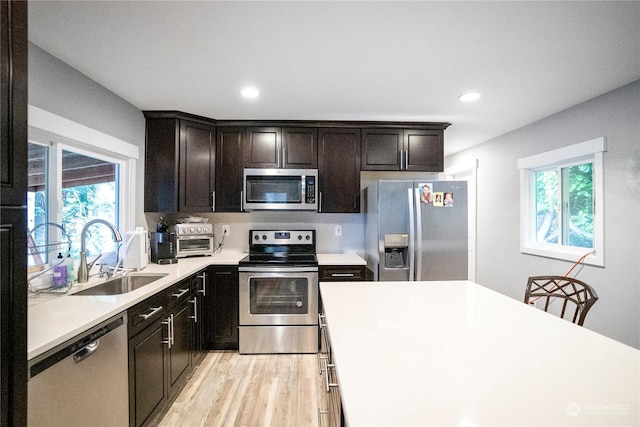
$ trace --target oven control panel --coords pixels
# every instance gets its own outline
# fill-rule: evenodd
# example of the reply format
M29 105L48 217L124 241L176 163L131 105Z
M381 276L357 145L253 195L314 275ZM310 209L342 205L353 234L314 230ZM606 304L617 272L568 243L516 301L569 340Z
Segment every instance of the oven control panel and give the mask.
M250 230L250 244L258 244L262 245L266 244L289 245L313 245L315 238L315 230Z

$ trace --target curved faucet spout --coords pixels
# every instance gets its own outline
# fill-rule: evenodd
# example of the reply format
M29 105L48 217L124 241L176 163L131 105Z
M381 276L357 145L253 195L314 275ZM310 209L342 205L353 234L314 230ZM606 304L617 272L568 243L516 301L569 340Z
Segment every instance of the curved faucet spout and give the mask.
M81 243L80 260L80 265L78 270L77 279L78 283L83 283L88 282L90 266L88 266L86 256L86 239L87 229L91 226L98 223L107 226L112 231L114 243L122 241L122 237L120 233L114 225L107 221L102 219L93 219L85 224L82 230L80 239ZM92 267L95 262L95 259L91 264Z

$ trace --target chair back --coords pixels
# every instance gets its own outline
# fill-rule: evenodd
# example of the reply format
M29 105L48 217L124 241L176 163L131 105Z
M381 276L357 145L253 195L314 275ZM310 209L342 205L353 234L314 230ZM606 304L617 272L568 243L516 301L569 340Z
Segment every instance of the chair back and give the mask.
M535 276L528 279L524 302L530 305L541 299L544 304L544 311L548 311L553 300L560 299L562 303L561 306L560 317L582 326L588 312L598 299L596 292L587 284L577 279L563 276Z

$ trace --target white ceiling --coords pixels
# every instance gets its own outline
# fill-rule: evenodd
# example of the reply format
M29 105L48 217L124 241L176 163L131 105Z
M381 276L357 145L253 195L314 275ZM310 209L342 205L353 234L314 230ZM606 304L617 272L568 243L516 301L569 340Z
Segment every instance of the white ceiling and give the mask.
M385 120L414 121L443 121L452 123L445 133L445 154L450 154L503 134L631 82L640 79L640 2L483 2L479 1L411 2L344 2L84 1L36 1L29 4L29 40L143 110L177 110L218 119ZM260 88L262 95L254 100L241 99L238 91L247 84ZM483 94L479 101L462 104L456 97L470 90Z

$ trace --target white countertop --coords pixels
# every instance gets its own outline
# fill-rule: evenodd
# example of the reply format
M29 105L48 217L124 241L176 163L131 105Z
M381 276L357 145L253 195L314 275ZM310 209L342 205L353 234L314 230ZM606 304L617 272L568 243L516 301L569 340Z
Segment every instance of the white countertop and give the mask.
M105 320L116 315L160 291L210 265L236 265L246 254L240 252L224 251L209 257L180 258L177 264L167 265L148 264L141 272L146 273L167 273L167 276L141 288L125 294L109 296L75 296L71 294L103 282L107 279L98 279L94 277L86 284L74 284L69 294L60 296L42 295L30 295L28 313L28 329L27 356L29 360L62 343Z
M363 258L356 254L351 253L349 254L317 254L318 261L319 265L366 265L366 262Z
M48 294L30 294L28 312L28 332L27 355L29 360L70 339L105 320L122 312L158 292L210 265L235 265L248 254L238 251L225 250L210 257L180 258L177 264L167 265L148 264L141 272L146 273L167 273L167 276L141 288L125 294L109 296L75 296L71 294L106 281L93 276L87 284L74 284L69 295L55 296ZM354 265L365 261L356 255L318 254L318 259L329 265Z
M348 427L371 426L540 426L603 425L640 426L640 351L471 282L452 281L448 282L346 282L322 283L320 288L334 354L339 385Z

